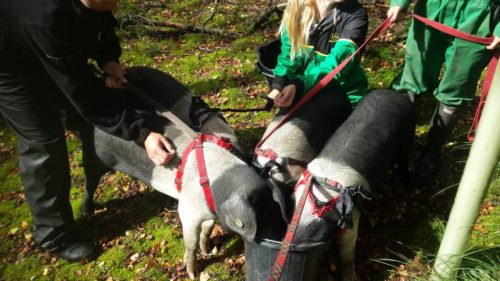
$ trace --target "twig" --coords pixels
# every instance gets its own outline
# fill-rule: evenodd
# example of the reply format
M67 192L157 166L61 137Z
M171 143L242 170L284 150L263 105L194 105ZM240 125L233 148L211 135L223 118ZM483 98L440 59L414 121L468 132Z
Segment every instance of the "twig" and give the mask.
M254 31L261 27L262 24L266 21L267 21L270 16L275 12L276 12L280 11L286 7L286 3L281 3L276 5L275 5L268 8L258 17L253 26L253 29Z
M197 26L183 24L174 22L166 21L157 21L149 19L143 16L137 15L128 15L128 19L139 23L145 25L159 27L169 27L174 28L188 32L199 33L204 33L216 35L226 37L233 38L233 39L238 37L237 34L229 32L225 30L217 29L210 29Z
M213 19L213 18L217 12L218 8L219 0L215 0L214 3L214 7L212 12L209 16L202 24L202 26L205 26L209 21Z

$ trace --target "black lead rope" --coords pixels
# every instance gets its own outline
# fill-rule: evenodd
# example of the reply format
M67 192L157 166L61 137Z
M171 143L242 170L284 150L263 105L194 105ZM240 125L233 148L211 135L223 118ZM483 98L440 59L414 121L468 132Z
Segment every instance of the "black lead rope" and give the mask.
M266 100L266 104L262 107L254 108L240 109L242 108L210 108L210 111L217 112L254 112L271 111L271 110L274 106L274 100L265 95L258 96Z
M194 128L199 131L205 122L212 117L217 115L227 123L226 119L219 113L226 112L251 112L270 111L274 106L274 100L264 95L259 96L267 101L264 107L248 109L219 108L212 108L208 106L208 104L199 97L193 95L191 106L189 113L189 117ZM203 119L200 117L206 115Z

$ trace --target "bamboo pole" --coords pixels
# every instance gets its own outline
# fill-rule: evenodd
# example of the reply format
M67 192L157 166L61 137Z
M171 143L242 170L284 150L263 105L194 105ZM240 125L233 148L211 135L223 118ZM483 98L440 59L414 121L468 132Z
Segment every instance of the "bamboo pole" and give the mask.
M448 280L455 280L456 275L467 246L469 237L473 227L477 219L480 208L489 187L493 172L498 162L500 153L500 131L498 123L500 119L500 62L497 66L474 141L472 145L455 199L438 253L436 259L431 276L431 280L435 281Z

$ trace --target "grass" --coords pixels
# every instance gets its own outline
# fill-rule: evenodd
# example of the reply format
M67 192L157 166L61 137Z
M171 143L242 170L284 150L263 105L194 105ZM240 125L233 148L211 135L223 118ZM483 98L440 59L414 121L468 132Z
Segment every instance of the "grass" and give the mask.
M175 203L163 195L121 173L107 174L96 191L97 213L89 218L80 217L79 210L84 180L80 143L73 135L68 134L68 152L70 156L72 179L71 200L78 227L85 236L99 244L103 251L97 261L81 264L70 264L37 250L30 232L31 216L23 195L19 174L15 135L0 119L0 253L0 280L112 280L183 280L187 277L181 266L183 244ZM257 47L272 38L280 21L275 15L267 24L264 30L250 32L252 20L267 6L268 0L243 0L238 2L220 1L216 15L204 27L223 29L241 34L236 40L204 34L185 33L169 28L158 28L124 23L118 34L122 37L123 63L129 66L144 65L156 68L171 74L214 107L256 107L265 102L257 96L268 92L263 78L254 68ZM429 191L420 186L406 193L388 191L378 196L372 216L362 218L356 256L359 280L426 280L442 235L469 148L464 142L474 103L462 113L444 153L445 166L433 184L436 189ZM459 280L493 280L483 274L498 274L498 254L500 218L498 208L500 192L500 168L497 169L470 239L469 251L464 254ZM404 50L404 34L406 26L402 25L369 46L362 61L372 88L387 87L401 69ZM122 20L131 14L139 14L155 20L166 20L199 25L211 14L215 2L206 0L142 1L120 1L123 9L117 16ZM213 233L213 242L217 249L211 257L199 257L201 270L213 280L242 280L243 243L238 237L226 234L219 229ZM252 149L274 113L229 114L225 116L247 148ZM434 105L433 97L425 97L417 104L418 126L415 150L420 151ZM323 263L322 280L328 280L337 273L329 257ZM368 6L373 25L380 21L382 14L379 7ZM162 4L157 7L149 6L152 2Z

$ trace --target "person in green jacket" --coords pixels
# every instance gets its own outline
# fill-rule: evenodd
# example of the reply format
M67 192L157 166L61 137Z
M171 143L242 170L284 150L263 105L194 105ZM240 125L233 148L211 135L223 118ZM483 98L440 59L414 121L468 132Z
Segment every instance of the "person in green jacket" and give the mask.
M500 0L422 0L415 3L414 13L470 34L483 37L495 36L489 47L455 38L440 32L414 19L409 31L406 44L405 66L402 72L393 82L392 87L396 90L408 93L412 100L417 96L423 93L433 92L438 102L432 118L426 142L421 155L416 164L415 171L420 178L428 178L436 174L440 165L440 154L441 148L445 142L458 108L468 101L472 100L475 94L478 81L482 71L486 66L492 55L492 51L500 46L500 24L498 24L500 15ZM412 0L391 0L391 6L388 12L388 17L394 22L401 11L407 9ZM444 63L444 73L440 72Z
M362 44L366 36L368 25L367 13L357 0L289 0L286 7L280 30L282 48L278 61L273 73L275 77L271 87L270 97L274 99L276 105L280 107L289 107L293 101L297 101L324 77L349 56ZM355 57L335 79L340 86L340 90L346 93L353 108L367 91L367 79L359 64L359 57ZM330 92L335 91L331 83L323 90Z

